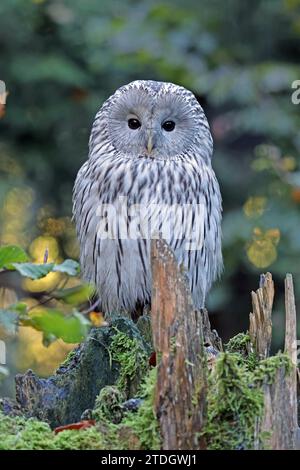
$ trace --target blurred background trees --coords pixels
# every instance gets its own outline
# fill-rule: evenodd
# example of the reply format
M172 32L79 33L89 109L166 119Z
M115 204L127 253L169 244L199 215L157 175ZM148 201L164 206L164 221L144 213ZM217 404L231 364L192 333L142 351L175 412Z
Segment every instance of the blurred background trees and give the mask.
M204 108L210 122L215 144L214 167L221 185L224 203L223 244L225 272L209 296L208 305L213 324L225 340L247 327L250 308L250 291L257 287L260 273L270 269L274 277L277 289L281 291L285 272L291 272L295 279L296 297L300 299L300 156L300 106L292 103L292 82L300 78L300 0L255 0L251 2L206 0L165 1L103 0L0 0L0 79L5 81L8 93L6 108L1 110L0 129L0 244L18 244L27 250L35 261L42 262L45 250L49 249L49 261L59 262L66 257L77 259L78 250L71 218L71 194L75 175L87 155L87 143L93 118L103 101L119 86L136 79L152 79L175 82L192 90ZM17 338L10 338L10 360L18 371L31 366L41 374L47 374L65 354L66 347L58 341L45 350L37 331L22 328ZM283 336L283 295L275 306L274 331L276 348L280 347ZM58 280L57 273L51 273L45 279L27 282L26 289L34 293L55 287Z

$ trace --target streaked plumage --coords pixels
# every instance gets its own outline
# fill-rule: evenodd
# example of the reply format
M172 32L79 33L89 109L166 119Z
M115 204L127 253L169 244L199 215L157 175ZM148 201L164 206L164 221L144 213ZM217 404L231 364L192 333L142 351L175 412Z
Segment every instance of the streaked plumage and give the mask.
M115 239L104 239L98 236L99 228L99 217L96 213L100 204L111 204L120 213L120 197L127 197L127 207L141 203L146 210L144 218L151 221L151 227L155 233L160 232L162 220L158 217L162 214L163 222L171 220L172 214L168 207L189 205L191 218L187 221L182 214L176 213L172 231L168 240L178 260L187 269L193 300L196 308L203 307L207 292L222 268L221 239L221 198L218 183L211 165L213 145L208 123L204 113L193 94L184 88L170 83L138 80L120 88L103 105L97 114L93 125L89 143L89 157L78 172L73 195L73 210L80 247L80 256L83 278L95 284L100 300L100 308L107 313L127 311L133 312L137 305L151 303L150 239L120 239L122 213L118 214ZM196 241L203 237L203 242L197 250L186 250L187 237L180 238L180 229L185 232L189 223L197 228L196 222L202 224L202 232L196 230ZM175 130L166 132L161 125L167 121L175 122ZM136 129L129 128L128 119L138 120L141 126ZM199 216L197 205L204 209Z

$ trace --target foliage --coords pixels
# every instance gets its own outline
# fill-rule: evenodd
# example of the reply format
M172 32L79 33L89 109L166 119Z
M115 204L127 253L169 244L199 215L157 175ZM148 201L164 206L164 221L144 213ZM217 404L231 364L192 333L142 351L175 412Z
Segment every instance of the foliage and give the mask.
M70 276L75 276L79 274L79 267L78 263L72 260L65 260L62 264L48 263L41 264L25 263L12 263L12 267L18 271L21 275L27 277L31 279L39 279L44 277L51 272L59 272L68 274Z
M59 337L68 343L76 343L81 341L85 338L91 324L89 320L77 310L68 313L58 308L51 308L45 307L42 305L51 302L51 297L46 295L42 302L36 304L33 309L23 302L19 302L15 304L9 305L4 309L0 309L0 326L4 327L6 333L14 333L18 324L24 326L29 326L44 333L44 343L48 344ZM23 261L30 260L28 256L20 247L7 245L0 248L0 273L8 269L11 271L15 270L24 277L34 279L38 279L45 278L49 273L58 272L70 277L78 275L79 271L79 264L75 261L69 259L60 264L50 263L39 264L28 262L24 263ZM90 286L81 285L76 288L68 289L62 289L52 293L53 297L65 304L72 304L76 301L86 302L93 291Z
M0 269L14 269L13 263L20 263L24 262L28 260L28 256L22 248L17 246L12 245L10 246L1 246L0 249Z
M59 310L42 308L40 309L36 308L32 314L26 319L21 319L21 325L30 326L39 331L44 332L44 340L55 337L55 339L60 338L68 343L74 343L81 342L86 336L90 322L82 315L78 312L74 312L68 316L64 314Z

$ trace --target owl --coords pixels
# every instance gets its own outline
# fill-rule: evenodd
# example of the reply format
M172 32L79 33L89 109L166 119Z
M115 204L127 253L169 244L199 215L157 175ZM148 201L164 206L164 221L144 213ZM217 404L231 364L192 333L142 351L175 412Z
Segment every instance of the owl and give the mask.
M95 117L89 141L89 157L78 172L73 191L73 211L80 248L80 261L84 280L95 285L99 299L99 308L108 316L114 313L133 313L151 303L151 275L150 254L151 238L160 237L166 239L173 251L178 262L186 271L195 308L203 308L207 293L222 269L221 236L221 220L222 206L219 186L211 164L213 144L209 126L203 110L193 94L185 88L174 84L149 80L136 80L118 89L102 106Z

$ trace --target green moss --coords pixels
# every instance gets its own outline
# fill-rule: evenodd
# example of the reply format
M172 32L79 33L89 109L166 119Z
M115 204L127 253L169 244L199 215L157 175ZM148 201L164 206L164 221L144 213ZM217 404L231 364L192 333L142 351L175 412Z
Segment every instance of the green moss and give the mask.
M97 397L93 414L97 421L96 426L83 430L66 430L55 435L48 423L34 419L26 419L22 417L9 417L0 412L0 449L37 449L93 449L97 450L102 449L112 450L117 449L127 450L132 449L160 449L160 442L158 424L154 411L153 402L154 387L156 382L156 368L149 373L147 352L136 338L132 339L117 329L110 343L112 360L118 362L120 371L120 376L117 386L108 386L103 388ZM128 386L128 382L136 380L137 375L139 379L139 385L140 395L144 400L137 412L129 412L125 413L121 405L126 398Z
M230 353L226 352L219 355L216 362L215 367L209 378L208 405L208 413L204 436L206 437L209 449L230 449L251 448L255 429L255 425L257 417L261 416L263 409L263 394L261 390L249 387L249 374L246 367L241 365L241 356L236 353Z
M98 421L107 420L111 422L116 424L122 421L123 415L122 403L126 400L124 393L115 386L106 386L102 388L102 389L96 399L94 408L93 413L93 417Z
M244 364L249 370L254 370L257 366L259 362L259 359L252 346L250 337L248 333L240 333L235 336L229 340L229 341L225 346L225 351L232 353L237 353L241 356L241 360ZM244 363L244 358L246 360Z
M5 416L0 412L0 433L1 437L0 444L0 450L21 450L34 449L32 450L50 449L54 449L53 438L53 434L48 424L34 419L26 419L19 417L11 417Z
M255 371L254 377L254 381L260 383L271 384L274 382L276 374L279 368L284 367L286 375L289 375L292 369L292 364L290 358L285 354L280 352L276 355L268 358L264 360L260 361Z
M103 411L103 394L100 393L96 403L96 418L100 419L100 424L108 427L105 433L106 437L106 442L110 447L116 445L115 449L126 450L134 449L156 450L161 448L161 443L159 425L154 408L154 395L157 376L157 369L153 368L148 374L141 386L140 396L144 400L137 412L127 412L118 426L113 424L111 418L114 414L111 413L111 400L107 408ZM115 389L112 394L117 398L112 400L114 403L112 407L120 405L121 395L115 395ZM105 387L104 401L106 402L109 395L109 389L114 387Z
M119 377L117 385L120 390L126 391L127 395L130 395L130 388L131 384L135 383L135 389L138 389L139 383L148 371L148 357L141 343L136 339L130 337L116 328L113 329L117 332L112 338L109 349L111 355L111 359L119 364Z
M0 450L64 450L68 449L77 450L92 449L90 450L109 449L117 449L118 443L116 429L113 425L102 427L93 427L83 430L66 430L55 435L47 423L32 418L28 419L17 417L11 418L0 413L0 433L1 437L0 444Z
M248 333L240 333L235 336L229 340L229 342L225 345L225 349L229 352L237 352L247 356L251 342L250 337Z
M119 367L119 380L116 386L107 386L102 388L96 400L93 415L97 421L96 426L85 430L66 430L55 435L47 423L33 419L26 419L22 417L6 417L0 411L0 449L35 449L67 449L124 450L137 449L154 450L162 448L158 421L154 408L154 394L158 368L153 368L149 373L147 353L140 342L115 328L115 333L110 342L110 353L113 361L117 362ZM230 340L226 347L226 351L218 355L214 366L208 377L207 418L204 431L200 434L205 437L209 449L253 449L254 441L265 447L269 436L256 434L257 424L263 413L264 400L262 385L273 383L279 368L283 368L287 374L291 369L291 362L287 355L281 353L260 362L252 351L249 335L240 334ZM125 412L122 405L128 394L128 383L135 381L138 376L139 396L143 398L143 402L137 412ZM192 403L197 406L197 398L203 385L201 379L196 385L196 392Z
M54 441L54 445L55 449L64 450L106 450L106 444L105 440L103 436L96 427L92 427L87 429L78 431L68 430L61 432L55 436Z
M263 414L264 402L264 396L261 386L264 382L270 384L274 382L276 371L283 366L288 374L291 366L289 358L285 355L280 353L263 361L258 361L251 352L248 357L244 354L243 347L247 347L248 338L244 335L232 341L226 352L219 355L214 368L209 377L207 422L203 434L207 441L208 449L253 449L254 441L259 442L262 446L266 445L267 435L256 435L256 423ZM236 350L240 352L228 352Z
M134 433L138 436L141 443L141 448L147 450L157 450L161 448L161 441L158 421L154 409L154 396L157 377L157 368L153 368L148 375L142 386L142 396L144 400L137 413L131 413L126 416L122 423L126 425L133 430Z

